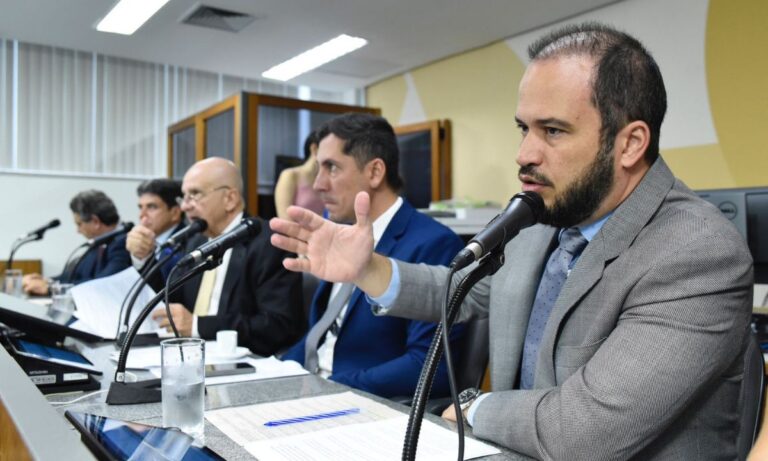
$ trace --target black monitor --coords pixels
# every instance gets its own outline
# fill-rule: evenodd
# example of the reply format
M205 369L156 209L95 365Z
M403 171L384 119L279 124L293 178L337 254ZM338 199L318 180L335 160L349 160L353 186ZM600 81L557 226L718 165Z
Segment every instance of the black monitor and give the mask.
M71 325L74 319L71 314L64 314L54 311L50 308L2 293L0 293L0 323L21 331L29 337L36 338L49 343L62 341L66 337L76 338L89 342L105 341L102 337L85 331L74 328Z
M697 191L698 195L716 206L730 219L745 238L747 242L754 261L755 283L768 283L768 186L764 187L723 189L701 190Z

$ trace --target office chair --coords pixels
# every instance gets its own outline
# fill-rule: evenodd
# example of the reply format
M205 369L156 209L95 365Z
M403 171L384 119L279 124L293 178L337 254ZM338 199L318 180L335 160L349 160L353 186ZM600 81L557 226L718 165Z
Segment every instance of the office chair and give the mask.
M740 421L741 425L737 440L738 459L745 459L753 445L758 431L764 386L765 368L763 354L755 334L750 331L744 358L744 371L739 400L741 411Z

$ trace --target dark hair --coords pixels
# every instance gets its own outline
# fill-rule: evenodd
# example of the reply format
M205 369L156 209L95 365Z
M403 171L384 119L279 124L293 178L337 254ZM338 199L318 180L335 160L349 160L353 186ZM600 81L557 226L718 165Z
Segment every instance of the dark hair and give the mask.
M307 159L311 156L311 148L312 144L317 145L319 142L317 135L317 131L312 131L305 140L303 149L304 151L304 158Z
M176 180L163 178L158 178L156 179L146 180L137 187L137 192L138 196L146 194L154 194L161 198L163 202L167 205L169 209L178 206L177 199L178 198L183 196L180 182Z
M97 216L102 223L106 225L113 225L119 223L119 215L113 201L105 194L101 191L95 190L87 190L79 193L70 200L70 208L72 212L78 215L83 222L87 222L92 220L93 216Z
M319 127L317 131L318 143L331 133L344 141L343 153L354 158L359 168L376 158L382 159L386 167L386 183L395 191L399 191L402 187L403 183L399 173L399 149L393 128L384 118L366 113L347 113L330 120Z
M601 116L601 143L612 148L618 131L632 121L640 120L648 124L652 135L644 157L649 164L653 163L659 154L659 144L660 130L667 107L666 91L661 73L655 60L639 41L625 33L600 23L588 22L583 24L566 26L541 38L528 47L529 58L534 61L556 57L582 54L595 58L596 64L592 85L592 99Z

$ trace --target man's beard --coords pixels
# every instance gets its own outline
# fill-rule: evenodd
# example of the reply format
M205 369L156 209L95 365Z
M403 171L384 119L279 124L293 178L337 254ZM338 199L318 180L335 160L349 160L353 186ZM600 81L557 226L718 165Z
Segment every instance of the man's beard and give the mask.
M612 153L612 146L602 146L595 159L585 170L567 189L555 197L555 201L551 207L545 207L540 219L541 223L561 228L572 227L583 222L593 215L613 186L614 178L614 161ZM536 171L530 164L520 168L520 174L530 176L544 184L553 185L550 180Z

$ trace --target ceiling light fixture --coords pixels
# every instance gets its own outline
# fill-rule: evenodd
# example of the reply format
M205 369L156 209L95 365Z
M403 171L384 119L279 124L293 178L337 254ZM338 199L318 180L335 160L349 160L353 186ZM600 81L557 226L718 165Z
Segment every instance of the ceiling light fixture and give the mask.
M339 36L300 54L282 63L277 65L262 73L262 77L283 81L289 80L299 75L309 71L362 47L369 43L364 39L343 34Z
M108 32L126 35L131 35L170 0L120 0L104 18L97 24L96 29L102 32Z

